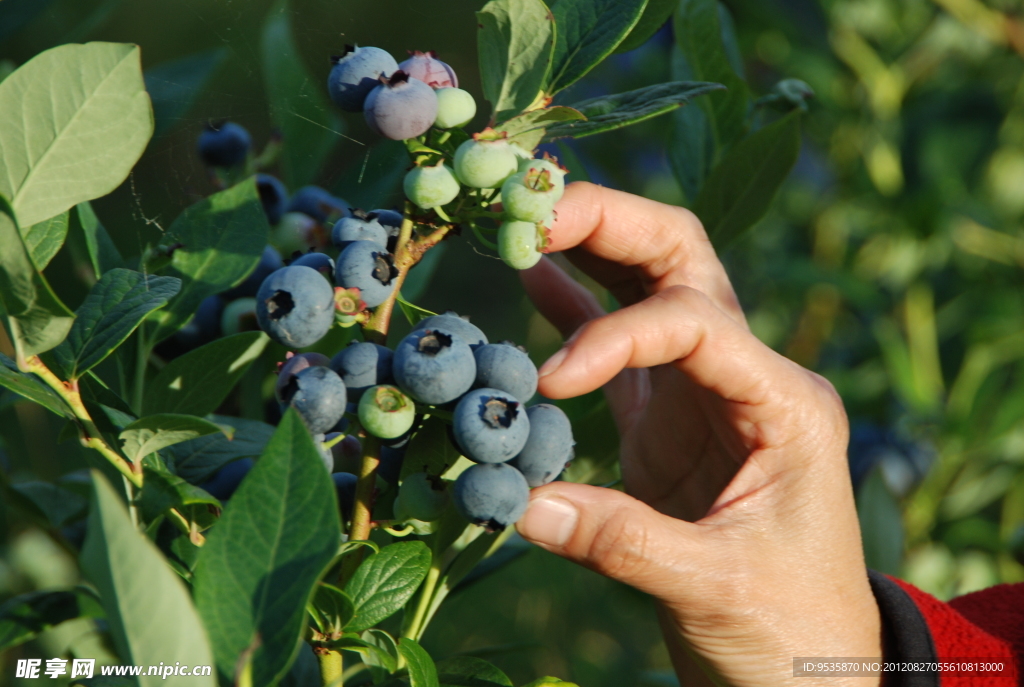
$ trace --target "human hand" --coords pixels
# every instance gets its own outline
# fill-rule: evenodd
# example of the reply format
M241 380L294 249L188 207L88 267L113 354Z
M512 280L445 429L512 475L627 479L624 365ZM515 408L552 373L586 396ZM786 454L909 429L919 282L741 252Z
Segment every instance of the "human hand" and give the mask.
M841 401L828 381L772 351L751 334L727 276L697 218L689 211L589 184L571 184L557 208L551 246L611 291L623 308L606 316L592 295L547 259L521 274L525 289L542 314L571 339L541 369L540 393L550 398L570 398L603 386L621 437L621 466L626 493L559 481L532 491L530 508L517 525L520 535L546 549L653 595L660 603L663 632L683 684L699 684L698 665L719 685L779 685L793 680L793 657L881 657L881 626L878 608L868 582L846 458L848 424ZM862 686L872 680L846 678Z

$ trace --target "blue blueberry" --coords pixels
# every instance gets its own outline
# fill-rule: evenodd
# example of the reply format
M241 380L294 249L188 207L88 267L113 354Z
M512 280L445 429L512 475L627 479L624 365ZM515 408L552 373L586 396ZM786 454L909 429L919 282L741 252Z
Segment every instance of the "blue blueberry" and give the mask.
M381 345L369 342L353 342L331 359L330 366L345 382L350 402L358 402L363 392L370 387L393 382L392 367L393 354L391 350Z
M312 434L322 434L331 430L346 412L346 388L340 377L327 367L313 366L300 371L289 380L282 391L282 404L295 408Z
M198 148L200 157L205 164L212 167L230 168L244 163L251 147L251 136L245 128L233 122L227 121L209 122L198 138Z
M175 340L188 349L192 349L210 342L217 338L221 335L220 325L221 315L225 307L225 302L221 296L215 295L206 298L201 302L194 316L184 327L175 334Z
M331 449L334 456L335 469L340 472L350 472L357 473L360 471L362 460L362 447L358 438L349 434L339 442L333 445ZM338 435L328 432L327 437L328 440L335 438Z
M456 334L474 349L489 342L486 336L477 326L471 324L468 317L460 316L454 311L447 311L442 314L428 317L420 321L413 329L414 331L423 329L440 327Z
M493 531L501 530L515 523L525 513L529 500L529 487L526 480L520 472L508 464L499 463L474 465L463 472L456 481L452 493L453 501L458 511L469 521Z
M334 321L334 292L329 283L315 270L304 266L290 266L277 270L264 280L257 294L256 314L261 329L277 342L289 348L302 348L314 344L328 332Z
M377 471L377 475L390 484L397 484L401 471L405 454L405 448L382 445L379 454L380 462Z
M379 85L381 77L390 77L398 68L398 64L390 54L379 48L346 46L346 53L339 57L332 58L333 66L328 79L328 90L331 98L341 109L351 112L363 111L365 101L372 90Z
M229 463L218 470L207 480L198 486L203 489L219 500L226 501L231 497L245 476L254 465L254 458L243 458Z
M312 352L291 355L285 362L280 364L275 385L275 396L279 402L284 402L283 395L286 387L295 375L305 369L316 366L329 367L331 361L323 354Z
M372 211L372 214L376 215L378 221L384 228L387 233L387 247L389 252L394 253L397 247L397 241L399 237L404 218L402 213L389 209L377 209Z
M432 126L437 114L438 100L434 90L419 80L409 77L405 72L397 71L387 80L382 82L369 93L364 105L364 118L367 124L374 132L393 140L404 140L416 138L427 132Z
M527 441L530 430L530 422L523 404L509 393L496 389L485 388L471 391L461 398L453 414L453 433L459 445L465 452L466 457L480 463L501 463L511 460L522 450Z
M564 469L568 462L572 460L574 443L571 424L565 413L559 407L549 404L539 404L526 409L530 424L529 436L523 450L509 463L521 471L530 487L538 487L553 481Z
M476 375L476 367L471 348L451 329L437 328L415 330L405 337L396 348L393 361L393 374L400 387L416 400L426 404L439 405L454 401L471 388Z
M287 210L288 202L288 195L287 190L283 183L272 175L261 173L256 175L257 190L265 213L270 225L277 225Z
M360 289L360 296L367 307L373 308L387 300L395 289L398 272L394 265L394 257L374 242L368 241L353 241L342 251L336 263L335 283L347 289L356 288Z
M355 502L356 488L358 477L354 474L346 472L336 472L331 476L334 482L340 509L342 513L343 520L350 520Z
M348 213L348 206L345 201L334 196L324 189L318 186L306 186L299 189L292 197L288 205L288 212L300 212L322 223L328 222L328 218L346 216Z
M372 213L367 214L360 210L354 210L351 217L343 217L336 222L333 228L331 236L333 244L342 250L352 242L361 240L375 243L382 249L387 250L388 235L386 230Z
M333 284L335 269L335 261L329 256L323 253L314 252L310 252L301 255L290 262L291 266L304 266L312 268L321 274L329 281Z
M313 434L313 441L319 452L322 460L328 473L330 474L334 472L334 458L333 453L330 448L325 448L324 443L326 440L326 434Z
M269 245L264 248L259 261L251 273L238 285L222 293L223 298L228 301L246 297L255 297L263 281L272 273L284 266L281 256L275 248Z
M481 345L474 350L477 368L475 387L482 388L488 387L508 392L525 404L536 392L538 381L537 369L524 350L508 342L501 343Z

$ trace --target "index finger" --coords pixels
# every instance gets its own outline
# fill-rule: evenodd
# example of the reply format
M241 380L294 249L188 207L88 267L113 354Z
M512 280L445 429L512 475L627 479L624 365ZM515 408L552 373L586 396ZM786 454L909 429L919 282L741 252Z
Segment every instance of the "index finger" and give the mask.
M577 182L568 186L557 206L548 252L565 251L574 263L611 291L622 304L627 305L674 286L687 286L703 292L719 307L740 323L746 322L729 280L698 218L687 209L661 203L623 192L584 182Z

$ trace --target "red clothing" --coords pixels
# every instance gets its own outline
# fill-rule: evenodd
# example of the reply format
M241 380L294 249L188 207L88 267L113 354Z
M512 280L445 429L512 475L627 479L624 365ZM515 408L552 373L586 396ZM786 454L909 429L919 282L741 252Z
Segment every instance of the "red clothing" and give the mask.
M870 571L869 577L881 610L886 634L886 661L912 660L948 663L952 659L983 659L984 663L1005 665L1003 671L998 673L937 671L899 675L888 673L882 684L904 687L999 687L1024 686L1024 584L1004 584L963 596L944 603L904 581Z

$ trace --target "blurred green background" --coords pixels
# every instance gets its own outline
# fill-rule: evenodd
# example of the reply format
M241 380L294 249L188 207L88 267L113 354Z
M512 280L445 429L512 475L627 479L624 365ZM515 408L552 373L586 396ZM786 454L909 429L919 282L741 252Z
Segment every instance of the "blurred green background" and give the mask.
M763 95L781 78L802 78L818 93L806 118L803 154L769 215L724 256L755 333L770 346L829 378L843 395L853 428L850 455L869 566L900 576L943 599L1024 576L1024 339L1024 25L1018 0L728 0L752 90ZM359 117L328 109L323 93L330 60L347 43L377 45L402 58L406 49L437 50L482 104L474 44L478 1L293 0L286 6L266 0L3 0L0 28L0 75L55 44L89 40L138 42L157 104L158 133L126 185L93 206L125 255L138 255L188 205L216 190L195 154L195 140L205 120L228 118L247 126L259 147L282 120L320 129L322 146L280 173L295 186L315 181L356 205L381 208L397 202L396 186L369 180L400 178L401 158L379 147ZM427 633L425 643L436 657L473 651L502 667L516 683L549 673L590 686L674 683L649 598L537 550L530 550L500 571L452 596ZM450 240L432 282L416 302L434 311L450 308L471 316L492 338L523 342L541 363L561 342L524 297L514 273L462 238ZM670 116L572 144L573 175L677 205L686 202L672 172L677 117ZM76 442L57 443L61 421L6 391L0 397L3 466L13 480L52 479L86 466ZM71 583L78 575L60 540L1 508L0 599L35 588ZM614 56L561 97L560 103L670 80L674 38L669 25L638 50ZM580 444L568 478L600 483L616 479L616 439L600 394L567 402ZM271 117L264 69L264 27L269 18L290 31L309 77L300 107ZM52 261L46 275L70 308L80 304L90 280L72 243ZM50 656L92 640L88 628L71 623L16 651ZM0 684L12 680L15 651L0 658ZM312 160L328 155L320 174ZM610 305L598 286L580 278Z

